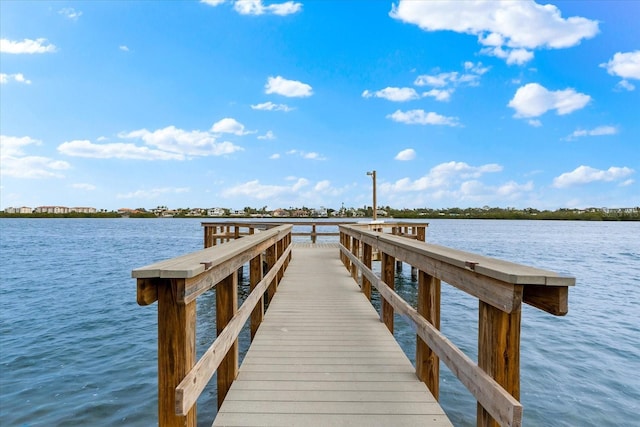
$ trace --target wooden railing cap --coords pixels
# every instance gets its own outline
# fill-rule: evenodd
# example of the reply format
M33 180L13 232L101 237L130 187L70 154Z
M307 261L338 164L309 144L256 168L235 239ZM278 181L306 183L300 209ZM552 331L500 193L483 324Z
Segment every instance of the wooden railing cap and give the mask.
M284 225L256 234L248 236L219 245L167 260L132 270L132 277L137 279L160 278L173 279L182 278L186 279L194 277L200 274L206 270L227 260L255 246L261 242L269 239L276 235L286 233L290 231L292 225Z
M438 245L411 240L398 236L377 232L364 230L356 227L342 226L353 235L365 235L383 242L383 241L442 262L472 271L478 274L512 284L521 285L566 286L575 286L575 277L561 276L554 272L475 254Z

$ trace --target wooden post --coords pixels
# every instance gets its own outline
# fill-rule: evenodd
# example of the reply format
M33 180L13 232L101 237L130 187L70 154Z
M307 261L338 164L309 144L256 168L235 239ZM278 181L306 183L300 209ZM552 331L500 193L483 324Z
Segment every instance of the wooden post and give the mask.
M195 364L196 322L196 301L185 305L177 302L177 288L184 285L184 279L175 279L173 280L164 280L158 284L158 412L159 426L164 427L182 426L191 427L196 427L196 408L195 404L185 417L175 415L176 410L175 397L175 389Z
M492 377L508 392L516 399L520 400L520 341L521 307L517 307L512 313L507 313L480 300L479 307L478 366ZM477 426L482 427L495 427L500 426L479 403L477 409ZM522 286L520 286L516 288L522 293Z
M311 239L312 243L315 244L316 242L317 235L316 234L316 223L312 224Z
M250 293L255 288L258 283L262 280L263 276L262 264L263 258L262 253L250 260L250 279L249 277ZM255 335L263 319L264 313L264 297L261 298L252 312L250 324L250 332L251 340L253 341Z
M220 335L223 330L236 313L238 308L237 273L233 273L216 285L216 324L217 334ZM217 369L217 393L218 409L221 406L227 393L238 373L238 341L237 338Z
M372 249L371 245L364 243L363 242L362 260L363 264L370 269L372 265ZM367 299L371 300L371 283L363 274L362 279L362 286L361 290L367 298Z
M433 277L422 271L419 272L417 309L418 313L433 325L436 329L440 330L441 285L441 281L437 278ZM421 338L417 335L416 348L416 374L420 380L425 383L437 401L439 397L439 359L434 351L433 352Z
M358 240L354 237L352 241L352 245L351 252L355 257L359 257L359 249L360 241ZM351 266L351 275L353 279L357 282L357 277L358 273L356 264L352 263Z
M345 247L347 251L351 251L351 237L347 235L346 234L344 240L343 244ZM348 257L344 256L344 264L348 271L351 271L351 262Z
M381 267L382 279L391 289L395 289L395 273L394 268L395 258L385 253L382 253L382 263ZM381 306L381 318L391 333L393 334L394 330L394 311L392 306L382 297Z
M270 271L277 262L277 254L276 245L272 245L272 246L266 249L266 255L267 271ZM276 291L278 280L277 274L270 284L267 291L267 302L270 302L274 295Z

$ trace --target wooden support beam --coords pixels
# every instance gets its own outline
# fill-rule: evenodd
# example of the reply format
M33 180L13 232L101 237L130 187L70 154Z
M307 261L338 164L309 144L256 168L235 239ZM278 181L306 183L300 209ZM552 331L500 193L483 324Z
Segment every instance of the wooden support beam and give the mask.
M382 263L381 267L382 281L387 284L388 287L393 290L395 287L395 272L394 268L395 258L385 253L382 253ZM393 335L394 329L394 310L392 305L385 298L381 298L381 319Z
M558 316L565 316L568 312L568 298L569 288L566 286L551 286L529 285L524 287L523 300L526 303L551 314Z
M425 318L436 329L440 329L441 286L440 280L421 271L418 274L418 291L417 310L418 314ZM416 341L416 374L427 386L435 398L439 400L439 359L436 353L418 335Z
M508 314L480 300L479 308L478 355L478 366L488 374L509 393L516 399L520 399L520 340L521 310L517 309ZM500 425L488 412L482 405L477 404L477 427L496 427ZM523 286L518 286L521 293Z
M365 266L369 269L371 269L372 263L372 249L371 245L363 244L362 257L362 261ZM361 289L367 299L371 300L371 290L372 288L371 283L367 277L362 273L362 285Z
M185 416L176 415L175 388L194 365L196 356L195 348L196 338L196 305L195 301L185 305L178 302L177 297L177 289L183 279L163 280L157 288L158 300L158 421L160 427L196 427L196 405L192 407Z
M233 273L216 286L216 324L217 334L220 335L229 322L234 316L238 310L237 273ZM222 361L217 371L217 394L218 408L220 408L228 391L238 374L238 340L236 339L228 352ZM175 394L175 386L173 390Z
M270 271L276 263L277 259L277 250L275 244L266 249L266 256L267 270ZM271 301L271 300L275 294L277 286L278 279L277 274L273 280L270 284L267 293L267 302Z
M351 236L347 236L346 234L344 240L343 245L345 246L346 250L351 251L351 240L352 240ZM351 271L351 263L348 257L344 257L344 264L348 271Z
M254 290L256 286L263 278L263 271L262 267L263 257L261 253L250 261L250 279L249 277L250 292ZM258 329L258 328L262 322L264 314L264 298L261 297L253 311L252 310L250 325L250 333L252 342Z
M353 237L352 243L351 252L354 256L359 257L360 243L360 241L354 238ZM356 265L352 263L351 266L351 275L353 279L357 282L357 278L358 274L357 267Z

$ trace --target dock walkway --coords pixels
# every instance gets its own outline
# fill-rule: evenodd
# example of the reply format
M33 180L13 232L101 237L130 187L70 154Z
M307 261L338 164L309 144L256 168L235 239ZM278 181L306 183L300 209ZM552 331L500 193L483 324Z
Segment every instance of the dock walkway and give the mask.
M292 259L247 354L214 422L213 426L327 426L365 425L370 426L453 426L426 386L416 376L415 369L339 259L337 245L294 245Z

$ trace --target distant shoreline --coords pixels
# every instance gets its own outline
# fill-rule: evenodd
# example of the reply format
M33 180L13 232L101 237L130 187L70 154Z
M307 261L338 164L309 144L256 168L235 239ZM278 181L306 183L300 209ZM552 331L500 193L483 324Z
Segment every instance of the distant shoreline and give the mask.
M573 221L640 221L640 214L619 215L609 215L589 213L579 214L573 213L569 214L562 212L551 212L534 215L529 215L519 212L502 214L498 213L473 215L469 214L408 215L404 215L380 218L389 220L408 219L418 219L422 220L439 219L446 219L461 220L466 219L499 220L519 220L546 221L550 220ZM266 219L273 219L282 221L293 220L317 220L330 219L326 217L275 217L267 216L263 217L247 216L196 216L176 215L169 217L156 216L152 213L146 213L123 215L113 212L88 214L84 213L50 214L39 213L29 214L11 214L0 212L0 218L47 219L74 219L78 218L111 219L124 219L128 218L141 219L197 219L214 222L218 220L260 221ZM333 220L348 220L359 219L353 217L329 217ZM361 220L366 218L360 216Z

